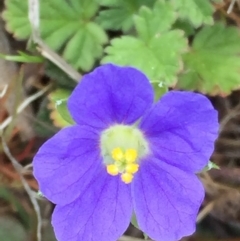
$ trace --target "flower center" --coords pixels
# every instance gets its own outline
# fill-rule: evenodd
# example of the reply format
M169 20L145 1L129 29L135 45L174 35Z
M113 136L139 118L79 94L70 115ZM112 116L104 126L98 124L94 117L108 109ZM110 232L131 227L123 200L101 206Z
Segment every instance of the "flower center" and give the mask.
M109 174L114 176L120 174L123 182L127 184L132 182L134 175L139 169L139 160L149 152L148 144L144 137L142 132L138 129L133 126L121 125L116 125L109 128L102 133L101 138L101 153L103 157L104 163L106 166L106 170Z

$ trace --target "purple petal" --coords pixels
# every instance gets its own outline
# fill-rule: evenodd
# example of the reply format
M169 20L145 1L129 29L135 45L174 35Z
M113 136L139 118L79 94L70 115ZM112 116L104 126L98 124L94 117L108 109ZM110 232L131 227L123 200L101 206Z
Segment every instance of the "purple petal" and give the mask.
M143 160L139 171L134 178L132 191L134 208L140 229L142 230L154 240L159 241L175 241L184 236L191 235L195 230L196 217L201 203L204 197L204 190L202 184L194 174L188 173L155 159Z
M119 123L132 124L143 115L146 110L151 106L153 99L153 90L146 76L136 69L129 67L119 67L111 64L107 64L97 68L91 73L84 76L79 84L73 92L68 101L68 107L71 114L76 123L83 125L88 125L96 128L103 129L114 123Z
M151 150L160 160L188 171L194 172L199 171L207 164L214 148L214 142L218 134L218 123L217 112L213 107L209 100L204 95L189 92L171 91L162 97L143 118L140 127L145 133L145 135L149 142Z
M38 182L41 191L46 198L57 204L66 204L71 202L78 197L92 179L94 174L101 164L100 157L100 152L98 144L98 136L88 128L83 128L78 126L74 126L63 129L50 139L40 148L33 161L34 175Z
M59 241L78 241L82 240L93 241L115 241L122 235L129 225L132 213L132 208L130 190L130 186L123 183L118 176L113 177L107 174L105 170L101 169L96 177L88 186L83 194L76 200L72 203L65 206L61 206L57 205L52 216L52 223L56 236Z

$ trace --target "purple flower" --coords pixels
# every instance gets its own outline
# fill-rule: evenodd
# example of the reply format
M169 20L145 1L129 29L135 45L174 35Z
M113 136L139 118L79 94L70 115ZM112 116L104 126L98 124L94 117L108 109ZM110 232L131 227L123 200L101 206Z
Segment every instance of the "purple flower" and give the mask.
M39 184L41 192L50 200L57 205L53 213L52 222L58 241L115 241L122 235L129 225L133 212L136 215L139 227L154 240L165 241L177 240L184 236L192 234L195 230L195 219L204 196L204 190L202 185L195 174L207 164L213 149L218 130L217 113L207 98L200 94L181 91L171 91L163 96L157 103L153 103L153 90L147 78L139 71L130 67L120 67L108 64L100 67L91 73L84 76L81 82L75 89L69 99L68 104L69 110L77 125L63 129L45 143L39 150L34 159L34 174Z

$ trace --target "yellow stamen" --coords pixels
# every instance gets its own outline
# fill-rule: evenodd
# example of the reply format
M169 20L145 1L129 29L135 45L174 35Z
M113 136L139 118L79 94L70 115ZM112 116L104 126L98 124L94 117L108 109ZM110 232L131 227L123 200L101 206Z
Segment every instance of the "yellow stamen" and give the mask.
M112 154L112 158L116 161L120 161L124 156L124 154L122 150L120 149L122 148L115 148L114 150L113 148Z
M122 181L127 184L131 183L133 179L133 175L130 173L123 173L121 176Z
M127 163L132 163L136 161L137 157L137 151L134 149L127 149L125 153L125 159Z
M117 147L112 150L112 158L114 162L114 163L107 165L107 172L111 175L115 176L119 174L121 175L121 179L124 183L128 184L132 182L133 178L133 174L137 172L139 168L139 164L135 163L138 155L137 150L133 149L127 149L125 150L119 147Z
M109 175L115 176L119 174L119 171L117 166L113 164L109 164L111 165L107 165L107 170L108 174L111 174Z
M139 168L139 165L134 163L129 163L128 165L127 163L126 169L125 167L126 172L133 174L137 172Z

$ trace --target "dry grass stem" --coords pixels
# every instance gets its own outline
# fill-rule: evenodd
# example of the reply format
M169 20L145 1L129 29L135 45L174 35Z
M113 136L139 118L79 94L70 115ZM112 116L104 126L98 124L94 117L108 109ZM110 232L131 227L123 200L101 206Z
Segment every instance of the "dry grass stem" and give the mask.
M61 69L74 80L78 83L81 78L81 75L70 65L62 58L56 53L47 46L43 41L40 36L39 25L40 27L39 10L39 0L28 0L28 17L31 25L32 31L32 38L35 43L39 45L38 49L42 55L44 57L52 62Z
M28 105L41 96L48 90L49 90L51 86L49 85L43 89L35 94L30 96L23 101L19 106L17 109L16 113L18 114L22 112ZM5 121L1 124L0 125L0 133L10 124L13 119L13 116L9 116L9 117L5 119Z
M2 145L3 149L4 152L11 162L16 171L20 177L21 181L22 184L26 192L27 193L32 204L37 217L37 240L40 241L42 240L41 235L42 220L41 219L40 209L37 201L33 191L31 189L27 182L24 178L22 172L22 167L19 163L12 155L4 139L3 134L1 134Z

